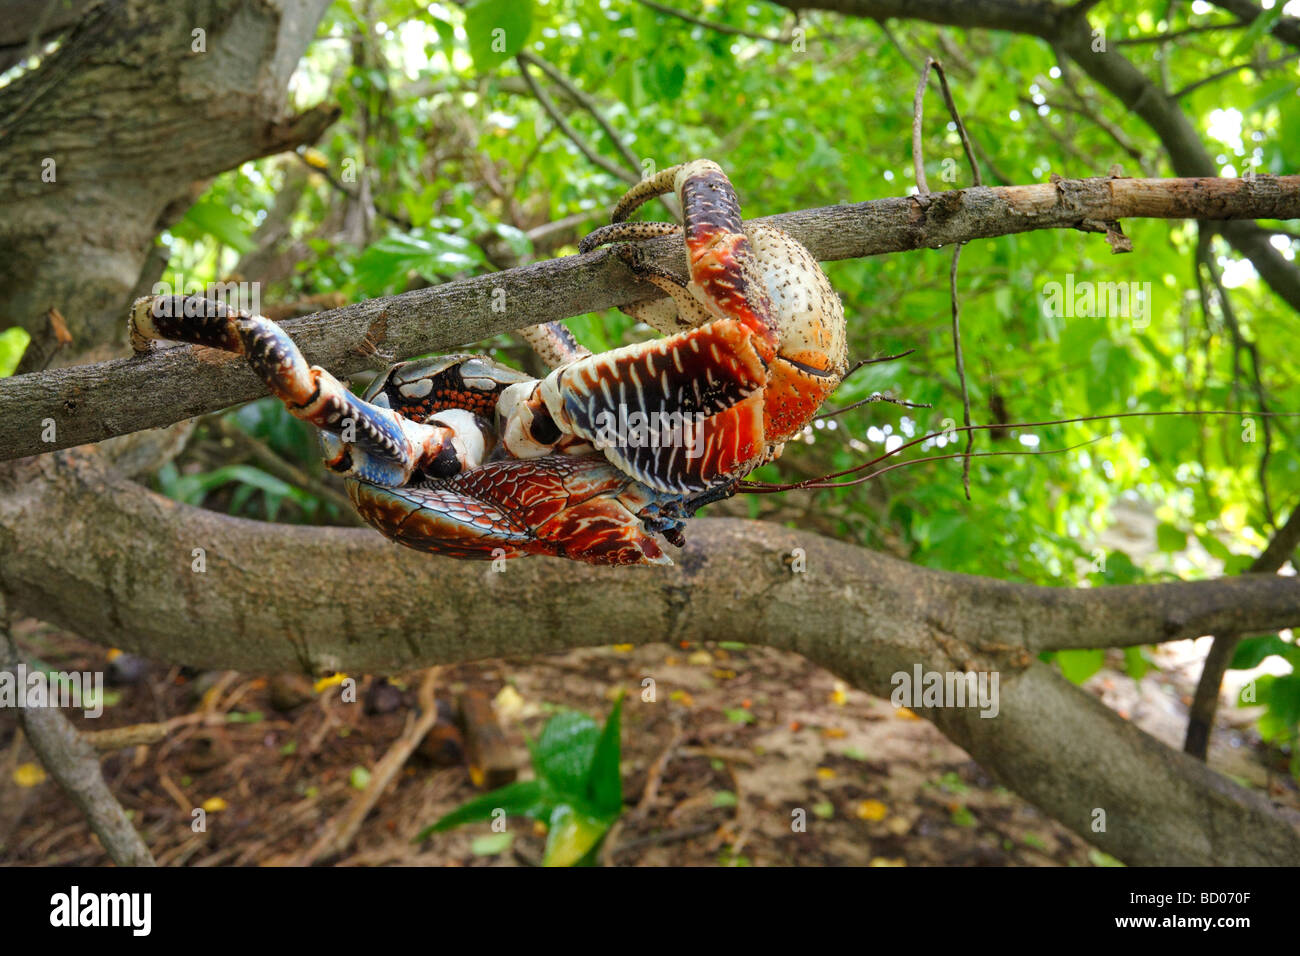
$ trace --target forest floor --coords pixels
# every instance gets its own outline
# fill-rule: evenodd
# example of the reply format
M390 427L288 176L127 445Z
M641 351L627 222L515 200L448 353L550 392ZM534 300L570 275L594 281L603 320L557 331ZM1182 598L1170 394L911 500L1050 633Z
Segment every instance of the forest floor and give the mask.
M605 862L617 865L1114 865L1110 859L992 779L967 754L914 714L841 684L829 673L794 655L760 647L704 645L585 649L531 661L491 660L445 668L437 677L440 701L477 690L493 701L511 760L524 777L529 773L525 743L557 708L581 708L602 722L616 693L624 689L623 768L627 812L605 846ZM315 693L306 679L211 672L200 674L148 663L132 674L132 657L109 664L105 649L34 621L23 621L14 630L26 651L55 669L120 672L99 720L67 712L86 731L174 719L173 730L161 742L112 752L103 759L104 775L161 864L198 866L299 864L312 857L322 836L347 815L370 772L413 720L420 673L358 681L357 703L343 703L338 684ZM422 827L479 793L463 761L427 745L409 758L345 849L315 858L336 865L526 865L539 860L545 838L527 822L511 820L512 841L492 840L486 823L412 842ZM0 864L104 865L108 858L58 784L46 779L10 711L0 711ZM1137 682L1108 665L1085 688L1156 736L1178 747L1198 665L1184 642L1155 650L1159 668ZM1218 769L1290 806L1300 806L1300 792L1249 728L1253 713L1222 706L1211 762ZM644 675L654 674L656 702L641 700ZM194 831L195 808L205 808L206 828Z

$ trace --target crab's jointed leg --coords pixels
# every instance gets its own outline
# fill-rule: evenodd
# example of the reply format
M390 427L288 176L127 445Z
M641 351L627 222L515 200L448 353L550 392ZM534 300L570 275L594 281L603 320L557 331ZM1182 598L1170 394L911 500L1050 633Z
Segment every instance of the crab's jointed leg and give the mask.
M309 366L292 340L273 322L197 296L160 296L137 299L131 312L131 338L137 351L147 348L151 340L169 340L207 346L242 355L275 397L279 398L293 415L321 429L328 467L341 474L392 488L407 483L415 475L445 477L478 466L490 451L495 437L472 412L451 407L427 423L411 420L393 410L356 397L324 368Z
M394 541L415 549L471 559L511 558L528 554L560 556L599 565L672 564L652 534L645 530L638 513L659 503L658 497L598 456L549 456L531 459L502 459L450 478L397 489L384 488L348 480L348 493L362 518Z

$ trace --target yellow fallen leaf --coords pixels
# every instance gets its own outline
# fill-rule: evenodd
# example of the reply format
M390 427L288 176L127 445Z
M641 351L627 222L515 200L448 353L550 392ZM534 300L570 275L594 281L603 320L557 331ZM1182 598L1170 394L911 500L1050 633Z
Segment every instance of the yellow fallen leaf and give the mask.
M515 688L509 684L505 684L493 700L494 709L501 720L509 722L520 716L524 708L525 701Z
M210 813L223 811L229 807L227 803L222 797L211 797L203 802L201 806L204 811Z
M838 706L844 706L848 698L848 687L842 682L837 681L831 694L831 702Z
M727 680L734 679L737 675L736 671L728 669L721 669L715 668L712 672L712 676L718 680Z
M842 728L834 727L825 727L821 729L821 735L828 739L841 739L847 736L847 731Z
M632 651L636 645L628 643L626 644L617 644L613 645L613 651L620 653L627 653Z
M888 813L888 809L884 803L880 801L872 799L860 801L857 807L856 814L861 819L871 821L879 821L885 818Z
M869 866L874 867L905 867L907 864L903 858L893 858L875 857L870 861Z
M13 772L12 777L14 781L18 786L30 788L38 785L44 782L46 778L46 773L42 765L32 762L26 762L16 767Z
M834 779L837 775L836 771L832 768L826 767L818 767L816 771L817 776L821 779L826 780Z
M911 710L905 707L899 707L896 712L897 718L908 720L920 720L921 718Z
M708 651L702 650L691 653L687 659L687 663L692 665L703 666L710 665L713 661L713 657Z
M692 695L688 692L684 690L676 690L671 693L670 698L673 701L681 704L686 707L691 707L695 704Z
M339 672L332 675L317 680L314 685L314 690L318 694L333 686L341 684L347 677L346 673Z
M324 153L317 149L310 147L304 149L302 156L308 164L317 169L328 169L329 165L328 159Z
M111 663L115 659L123 654L122 650L115 648L110 648L106 655L106 660Z

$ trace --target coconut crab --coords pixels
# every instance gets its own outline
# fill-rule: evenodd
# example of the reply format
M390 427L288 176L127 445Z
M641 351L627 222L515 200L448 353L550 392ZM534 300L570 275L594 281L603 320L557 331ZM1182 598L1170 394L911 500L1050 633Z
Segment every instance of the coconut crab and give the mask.
M734 190L717 163L699 159L663 170L627 191L610 222L583 239L582 253L613 242L632 272L667 295L625 309L666 336L593 356L557 323L528 329L527 338L554 369L539 381L479 355L452 355L397 364L377 378L359 399L323 367L309 366L290 338L273 322L201 299L160 297L138 299L131 314L132 343L141 351L159 339L189 342L241 354L292 414L321 430L326 466L345 477L348 495L361 516L388 538L419 550L472 559L547 554L598 564L671 563L655 534L681 546L683 524L700 506L732 494L739 479L780 454L785 442L800 432L847 372L842 304L812 255L788 234L760 222L743 226ZM684 232L689 282L643 263L635 245L639 239ZM628 221L627 216L646 201L672 191L681 201L686 225Z

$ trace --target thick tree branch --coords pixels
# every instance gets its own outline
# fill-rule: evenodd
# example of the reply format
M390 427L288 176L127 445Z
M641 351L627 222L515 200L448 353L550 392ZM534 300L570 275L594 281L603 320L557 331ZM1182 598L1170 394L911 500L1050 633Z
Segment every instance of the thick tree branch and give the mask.
M364 531L273 525L237 519L170 502L115 474L91 448L0 467L0 586L15 607L141 655L200 666L262 671L293 669L387 672L502 655L529 656L609 643L609 621L637 641L736 640L794 650L877 696L889 697L898 672L991 669L1000 674L998 715L984 720L970 707L921 711L1003 781L1090 841L1129 864L1284 864L1300 858L1300 830L1262 796L1242 789L1200 763L1157 742L1037 661L1032 650L1052 643L1086 646L1183 636L1226 619L1300 623L1300 583L1271 578L1075 591L1032 587L920 568L842 543L758 522L697 519L688 530L689 544L671 569L602 569L544 558L510 562L506 569L418 554ZM793 574L787 560L795 547L803 549L807 572ZM1107 829L1093 833L1094 809L1106 810ZM204 548L206 571L194 572L194 548Z
M899 197L787 213L765 219L790 232L823 261L926 248L1045 228L1101 229L1098 223L1134 217L1218 219L1300 217L1300 176L1260 177L1252 181L1219 179L1088 179L1009 187L979 187L915 197ZM647 291L615 256L602 252L566 257L395 296L379 298L284 323L309 360L343 376L402 357L452 348L499 333L645 299ZM0 380L0 461L36 454L174 422L262 396L265 389L240 358L211 350L182 347L163 349L148 356L59 369ZM682 240L666 237L645 243L646 261L684 276Z

